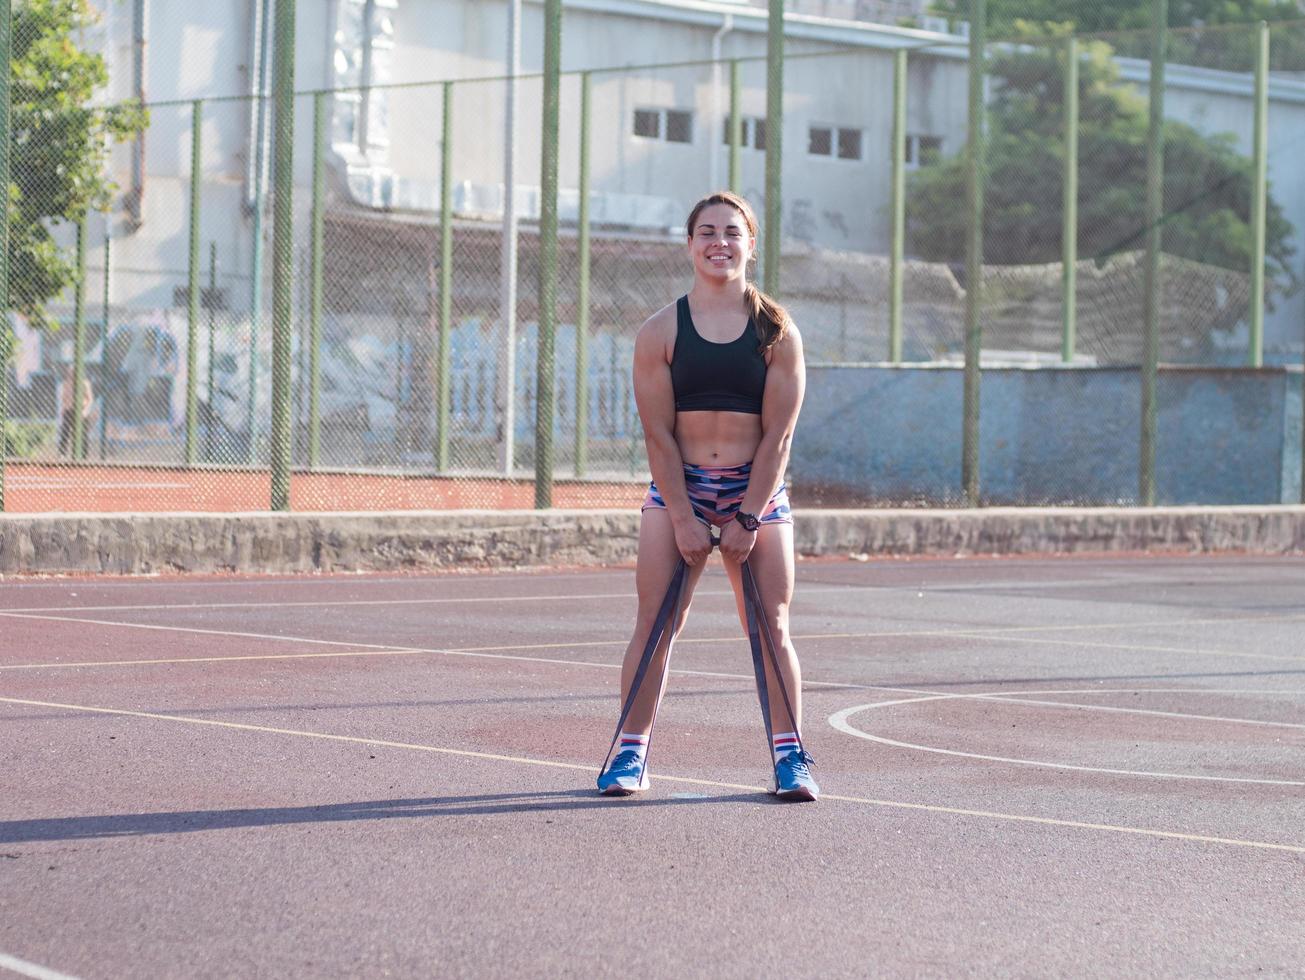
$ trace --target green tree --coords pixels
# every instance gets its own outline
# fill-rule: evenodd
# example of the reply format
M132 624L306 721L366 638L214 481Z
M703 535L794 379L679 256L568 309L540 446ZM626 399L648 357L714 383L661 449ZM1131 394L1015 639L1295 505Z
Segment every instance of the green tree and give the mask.
M992 37L1005 38L1021 36L1046 24L1070 24L1076 32L1085 33L1139 29L1150 26L1150 4L1140 0L987 0L988 30ZM1301 19L1302 11L1294 0L1168 0L1169 27L1192 27ZM964 20L969 16L970 0L936 0L932 8L943 16Z
M1062 138L1064 53L1061 45L1041 45L1019 50L998 50L990 61L993 93L990 108L985 191L984 260L998 264L1050 263L1061 259L1064 142ZM1099 259L1143 247L1147 109L1143 96L1121 81L1110 47L1100 42L1088 44L1080 67L1079 194L1079 255ZM1165 163L1163 248L1166 252L1230 269L1249 269L1252 162L1237 152L1229 136L1206 136L1184 123L1169 121L1164 124ZM936 161L914 173L908 187L908 247L917 255L937 261L960 261L965 234L964 196L965 168L963 154ZM1297 281L1291 264L1293 227L1271 196L1267 208L1266 290L1271 294L1293 289Z
M86 0L18 0L13 9L11 65L10 306L37 326L50 327L45 303L65 290L76 276L72 258L57 247L51 231L61 223L78 221L87 212L108 207L115 187L103 171L110 142L129 138L145 126L146 115L138 105L92 106L91 99L108 81L107 66L102 56L78 48L75 35L95 22L95 13Z

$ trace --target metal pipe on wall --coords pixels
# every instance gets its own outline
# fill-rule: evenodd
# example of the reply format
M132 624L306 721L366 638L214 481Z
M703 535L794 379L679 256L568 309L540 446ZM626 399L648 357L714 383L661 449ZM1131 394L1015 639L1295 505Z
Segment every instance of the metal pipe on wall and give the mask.
M271 0L257 0L254 30L255 63L251 72L254 88L252 106L253 136L251 143L252 170L247 192L252 213L252 230L249 365L247 414L249 437L248 462L257 463L257 415L258 341L261 323L264 241L264 199L267 182L268 152L268 116L267 82L268 76Z
M890 299L889 318L889 360L896 364L902 361L903 277L905 229L905 162L907 107L908 56L906 49L899 49L894 57L893 118L892 128L891 205Z
M535 452L535 508L540 509L552 508L555 364L554 357L556 314L558 213L558 145L560 106L560 62L562 19L562 0L545 0L543 76L540 225L540 271L538 291L539 304L537 350Z
M515 438L516 319L518 266L518 233L515 203L516 169L516 115L521 56L521 0L507 0L507 75L505 113L505 137L503 187L503 224L500 251L500 317L503 333L500 357L497 392L501 453L499 464L505 475L511 475L514 466Z
M1268 78L1270 43L1269 25L1262 20L1257 27L1257 36L1254 87L1253 139L1253 169L1251 223L1252 227L1250 340L1247 363L1251 367L1263 367L1263 348L1267 191L1268 127Z
M1167 40L1167 0L1152 0L1152 28L1145 194L1144 329L1139 450L1139 503L1145 506L1154 506L1156 496L1155 475L1158 406L1156 388L1158 364L1161 287L1161 262L1163 197L1164 135L1163 127L1165 63Z
M132 92L134 100L140 105L145 104L146 90L145 82L148 5L148 0L134 0L132 20L133 41L132 68ZM126 200L129 224L135 229L143 223L143 203L146 182L145 173L146 129L141 129L135 136L132 144L131 171L131 189Z
M722 26L713 34L711 42L712 74L712 116L708 136L710 151L710 188L713 192L720 187L720 148L723 142L716 139L711 129L717 126L725 119L724 110L722 71L722 44L724 36L733 30L733 14L727 13L722 16Z
M1076 37L1070 36L1065 43L1064 106L1064 153L1062 231L1062 361L1069 364L1074 358L1076 346L1078 195L1079 57Z
M777 297L780 287L780 275L782 195L783 92L784 27L784 0L769 0L767 59L767 100L763 261L762 272L765 292Z
M588 390L588 350L590 315L589 309L591 260L590 225L590 151L591 79L588 71L581 74L580 119L578 240L577 244L578 284L576 331L574 465L576 478L585 477L587 469L589 395Z
M980 434L981 314L983 246L985 115L984 85L985 77L985 0L971 0L970 37L969 41L968 136L966 159L966 203L967 207L965 331L963 397L962 489L965 504L972 507L979 504L980 482L979 438Z
M276 0L275 37L275 125L273 227L273 299L271 494L270 509L278 511L290 510L291 416L291 372L293 325L293 185L295 0Z

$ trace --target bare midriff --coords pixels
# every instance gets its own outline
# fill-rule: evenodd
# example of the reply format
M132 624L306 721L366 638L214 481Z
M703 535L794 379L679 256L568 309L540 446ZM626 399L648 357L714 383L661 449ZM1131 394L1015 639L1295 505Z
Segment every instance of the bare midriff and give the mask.
M689 411L676 413L674 436L684 463L697 466L736 466L752 461L762 438L761 415L727 411Z

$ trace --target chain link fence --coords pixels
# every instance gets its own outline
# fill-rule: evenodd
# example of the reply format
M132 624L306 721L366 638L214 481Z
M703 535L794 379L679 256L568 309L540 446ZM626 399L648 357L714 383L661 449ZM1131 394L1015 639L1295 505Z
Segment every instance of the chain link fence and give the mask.
M784 120L767 118L768 65L760 43L740 43L720 60L561 74L556 265L541 236L544 76L388 85L382 3L365 87L360 48L337 51L337 88L295 96L290 382L290 507L300 510L532 506L540 423L552 428L553 506L636 506L648 471L630 378L634 335L641 322L691 285L682 221L695 200L716 186L739 190L764 214L768 192L781 203L780 295L803 332L810 382L789 478L797 503L811 505L960 503L966 283L967 42L909 36L894 48L792 42L784 63ZM157 104L101 127L100 144L77 143L75 127L36 123L42 108L15 85L10 280L13 344L7 368L5 510L242 510L268 507L273 457L272 99L228 96ZM1021 504L1137 502L1146 308L1149 33L994 41L987 46L981 278L980 502ZM1254 335L1256 27L1174 31L1168 37L1158 318L1157 502L1277 503L1299 497L1305 181L1296 163L1305 126L1305 24L1274 25L1268 63L1263 329ZM551 418L538 421L540 277L557 275ZM43 182L61 188L51 156L79 159L101 189L22 213ZM781 133L782 185L766 170Z

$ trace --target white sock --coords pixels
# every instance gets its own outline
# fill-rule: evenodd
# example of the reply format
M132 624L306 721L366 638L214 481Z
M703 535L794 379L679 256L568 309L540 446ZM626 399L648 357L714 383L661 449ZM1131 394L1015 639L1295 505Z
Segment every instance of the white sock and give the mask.
M649 740L649 735L645 734L621 732L616 749L616 754L632 750L636 752L638 761L641 766L645 763Z
M785 756L792 752L798 751L800 747L797 732L787 732L785 733L775 733L773 737L773 746L774 760L776 764Z

